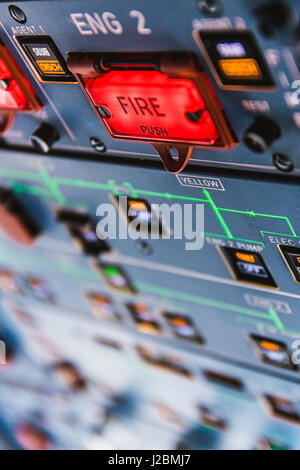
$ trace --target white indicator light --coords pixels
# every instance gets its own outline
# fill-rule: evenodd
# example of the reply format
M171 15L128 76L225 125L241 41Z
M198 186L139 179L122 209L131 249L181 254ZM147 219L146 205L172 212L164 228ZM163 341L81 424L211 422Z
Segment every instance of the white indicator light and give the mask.
M247 54L246 53L244 46L239 42L233 42L227 43L229 42L225 42L221 43L218 43L216 46L218 53L223 57L243 57Z

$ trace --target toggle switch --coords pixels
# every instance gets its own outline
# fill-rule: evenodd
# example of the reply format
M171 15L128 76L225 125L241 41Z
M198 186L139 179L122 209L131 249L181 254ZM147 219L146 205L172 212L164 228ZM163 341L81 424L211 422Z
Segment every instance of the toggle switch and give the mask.
M59 135L55 128L51 125L47 123L42 123L33 133L30 139L35 148L39 151L43 153L49 153L53 144L59 139Z
M281 137L281 131L279 125L272 119L266 116L258 116L248 128L244 135L244 142L247 147L254 152L258 153L262 153L267 152L269 148L273 142Z

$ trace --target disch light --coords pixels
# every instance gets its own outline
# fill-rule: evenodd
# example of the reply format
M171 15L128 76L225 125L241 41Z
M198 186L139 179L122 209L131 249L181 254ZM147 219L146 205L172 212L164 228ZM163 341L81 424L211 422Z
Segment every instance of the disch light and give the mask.
M206 75L201 68L196 56L192 53L163 53L136 53L68 53L68 67L75 75L110 135L117 139L144 141L151 143L160 155L164 165L168 171L176 173L181 171L187 163L194 147L229 149L236 143L226 119L222 108ZM175 148L177 155L175 159L172 153Z

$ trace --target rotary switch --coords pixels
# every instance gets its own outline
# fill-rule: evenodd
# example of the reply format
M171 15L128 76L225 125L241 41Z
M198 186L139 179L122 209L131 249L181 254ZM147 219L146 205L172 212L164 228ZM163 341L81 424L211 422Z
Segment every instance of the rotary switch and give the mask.
M31 137L31 141L37 150L43 153L48 153L51 149L52 145L59 139L59 135L55 128L51 125L46 123L42 123L34 132Z
M247 147L254 152L258 153L262 153L267 152L269 148L273 142L281 137L281 132L280 128L276 122L272 119L268 117L264 116L259 116L254 119L253 123L249 126L244 135L244 142Z

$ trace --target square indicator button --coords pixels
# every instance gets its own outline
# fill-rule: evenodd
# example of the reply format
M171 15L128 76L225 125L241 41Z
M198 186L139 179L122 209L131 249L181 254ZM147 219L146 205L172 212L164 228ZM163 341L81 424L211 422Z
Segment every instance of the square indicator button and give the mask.
M33 245L36 239L41 234L41 230L27 208L23 204L13 190L2 187L0 187L0 227L7 236L10 239L22 245L29 247Z
M239 391L243 389L244 385L241 381L241 380L235 377L224 374L219 372L206 369L203 373L206 379L211 382L231 389L239 390Z
M112 251L105 240L98 237L96 232L96 228L91 217L86 213L66 208L61 208L56 211L55 217L57 221L64 224L66 229L72 238L75 245L81 252L88 256L97 256L105 252Z
M255 252L244 250L240 250L229 247L217 247L229 270L234 279L240 281L277 289L278 287L272 276L261 255Z
M122 320L120 316L117 312L110 298L100 293L88 292L86 295L90 305L92 312L96 318L100 320L118 321Z
M101 262L96 259L91 259L91 265L95 270L101 277L109 289L118 293L121 293L135 295L136 291L127 275L125 273L122 268L114 264L104 263Z
M135 323L138 330L143 333L147 334L158 335L162 333L162 329L147 305L140 303L133 303L127 305L128 308Z
M300 425L300 416L295 404L288 400L279 396L271 395L266 395L263 397L263 401L268 413L270 413L272 417L279 419L296 424Z
M139 345L135 348L140 358L141 359L148 364L162 369L168 371L190 378L193 376L192 372L182 363L179 357L167 354L162 353L158 350L153 347Z
M240 88L245 89L274 88L275 85L269 69L262 53L254 37L250 31L232 30L226 31L201 31L194 34L195 39L206 58L209 65L219 85L223 88L239 89Z
M72 238L75 245L81 252L88 256L97 256L103 253L111 251L109 246L105 240L101 240L97 235L95 227L92 225L88 225L81 227L71 225L66 228Z
M255 448L255 450L288 450L288 447L279 442L273 440L271 440L267 438L264 437L260 438Z
M23 52L40 81L45 82L56 82L60 83L69 82L76 83L76 80L72 74L68 69L64 59L51 37L46 35L34 35L30 36L17 36L15 37Z
M49 287L46 281L40 277L35 275L30 275L32 276L28 276L25 280L26 285L29 291L33 296L39 300L51 303L55 303L55 299L54 295L49 288Z
M292 247L284 245L277 245L278 249L286 264L295 282L300 283L300 248Z
M10 294L22 294L21 281L21 280L17 274L12 271L8 269L1 269L0 272L0 289L3 293Z
M211 408L209 408L205 406L199 406L200 420L202 425L208 428L209 428L221 431L225 431L227 427L227 424L225 420L219 414L219 412Z
M192 320L184 315L173 313L168 312L164 312L163 315L169 324L172 329L175 336L181 339L192 341L200 344L204 344L204 340L199 334Z
M297 370L297 365L293 364L291 356L289 351L287 347L284 343L280 341L276 341L259 335L251 335L250 338L251 344L255 352L261 360L265 363L283 368L293 370Z
M151 233L156 236L159 237L163 236L166 232L162 223L161 217L147 201L143 199L136 199L125 196L118 196L110 194L110 199L130 228L130 224L133 223L134 230L137 232L149 234Z

